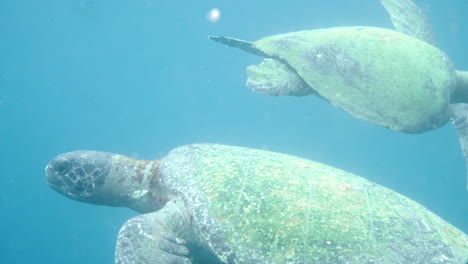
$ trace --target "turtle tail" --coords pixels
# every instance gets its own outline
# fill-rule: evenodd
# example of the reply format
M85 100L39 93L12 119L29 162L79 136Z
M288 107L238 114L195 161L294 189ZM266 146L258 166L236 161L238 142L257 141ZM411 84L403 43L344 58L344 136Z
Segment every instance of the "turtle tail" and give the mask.
M465 159L465 163L467 170L467 185L466 187L468 191L468 104L463 103L450 104L451 116L451 121L457 130L458 135L461 148L463 155Z

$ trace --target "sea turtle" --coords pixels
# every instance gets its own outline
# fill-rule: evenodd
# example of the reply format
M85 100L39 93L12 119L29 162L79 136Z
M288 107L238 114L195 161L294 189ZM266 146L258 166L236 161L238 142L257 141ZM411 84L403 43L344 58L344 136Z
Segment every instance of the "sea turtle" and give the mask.
M247 67L248 78L247 86L260 94L302 96L311 94L316 95L356 117L393 130L411 133L421 133L438 128L449 121L453 122L458 131L460 142L465 158L468 158L468 104L468 72L455 70L450 60L444 53L434 46L430 27L424 14L415 4L408 0L380 0L391 16L395 30L372 27L341 27L294 32L266 37L252 43L247 41L224 37L208 37L211 39L231 47L236 47L265 58L261 64Z
M244 264L356 264L368 263L395 264L433 263L458 264L468 262L468 236L440 218L421 205L395 192L350 173L316 162L284 154L246 148L213 144L193 144L176 148L163 158L156 160L137 160L124 156L105 152L89 151L76 151L63 154L50 161L45 170L47 183L54 189L70 198L84 202L112 206L126 206L142 214L127 221L120 230L117 241L115 264L169 264L190 263L211 264L215 263ZM208 252L211 260L194 258L199 250Z

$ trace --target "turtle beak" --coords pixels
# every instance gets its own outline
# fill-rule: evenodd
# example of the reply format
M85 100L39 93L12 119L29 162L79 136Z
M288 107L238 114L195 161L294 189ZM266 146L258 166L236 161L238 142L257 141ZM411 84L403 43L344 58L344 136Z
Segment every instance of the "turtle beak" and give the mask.
M63 184L58 178L56 174L57 174L53 169L53 168L49 163L45 168L46 182L49 186L53 188L54 190L59 191L59 187L63 186Z
M51 188L60 193L64 195L73 199L78 199L82 196L85 196L82 189L80 184L78 184L78 176L76 173L77 162L74 156L74 152L71 152L60 155L49 162L45 169L46 182Z
M69 190L68 192L69 187L64 180L64 179L68 179L62 175L58 172L57 168L53 167L52 162L45 167L46 183L53 189L61 194L65 195L65 196L73 198L75 196Z
M96 190L100 188L104 183L106 177L109 173L112 158L115 154L105 152L89 151L75 151L66 153L60 155L51 160L45 168L46 183L60 193L70 198L80 201L94 203L93 196L97 195Z

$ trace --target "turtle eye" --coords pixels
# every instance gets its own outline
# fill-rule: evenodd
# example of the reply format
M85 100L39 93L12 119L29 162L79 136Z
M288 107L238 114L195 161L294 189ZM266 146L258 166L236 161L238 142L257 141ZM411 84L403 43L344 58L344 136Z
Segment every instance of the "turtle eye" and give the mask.
M66 160L61 160L56 162L53 167L56 173L63 175L67 173L71 170L72 166L72 164L70 161Z

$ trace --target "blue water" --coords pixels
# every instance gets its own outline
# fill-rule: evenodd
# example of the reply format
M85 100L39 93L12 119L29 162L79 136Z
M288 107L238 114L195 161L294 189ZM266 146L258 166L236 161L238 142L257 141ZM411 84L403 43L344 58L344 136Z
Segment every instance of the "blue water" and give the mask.
M140 158L153 159L165 155L170 149L185 144L200 142L221 143L283 152L323 162L360 175L399 192L421 203L466 233L468 229L468 193L465 189L465 167L455 130L451 125L420 135L412 135L394 132L356 119L315 97L291 98L268 97L256 94L245 87L245 66L261 62L260 58L238 50L226 48L207 39L207 35L225 35L251 40L278 33L343 25L371 25L385 27L391 26L388 16L377 0L361 0L358 7L355 0L299 1L243 0L229 1L131 0L48 0L0 0L0 263L112 263L116 235L121 225L136 213L127 209L109 208L89 205L70 200L51 190L44 182L44 167L51 158L63 152L80 149L92 149L114 152ZM468 2L464 0L431 1L415 0L429 14L440 48L450 56L458 69L468 70ZM216 24L206 20L206 13L215 6L221 10L221 18Z

